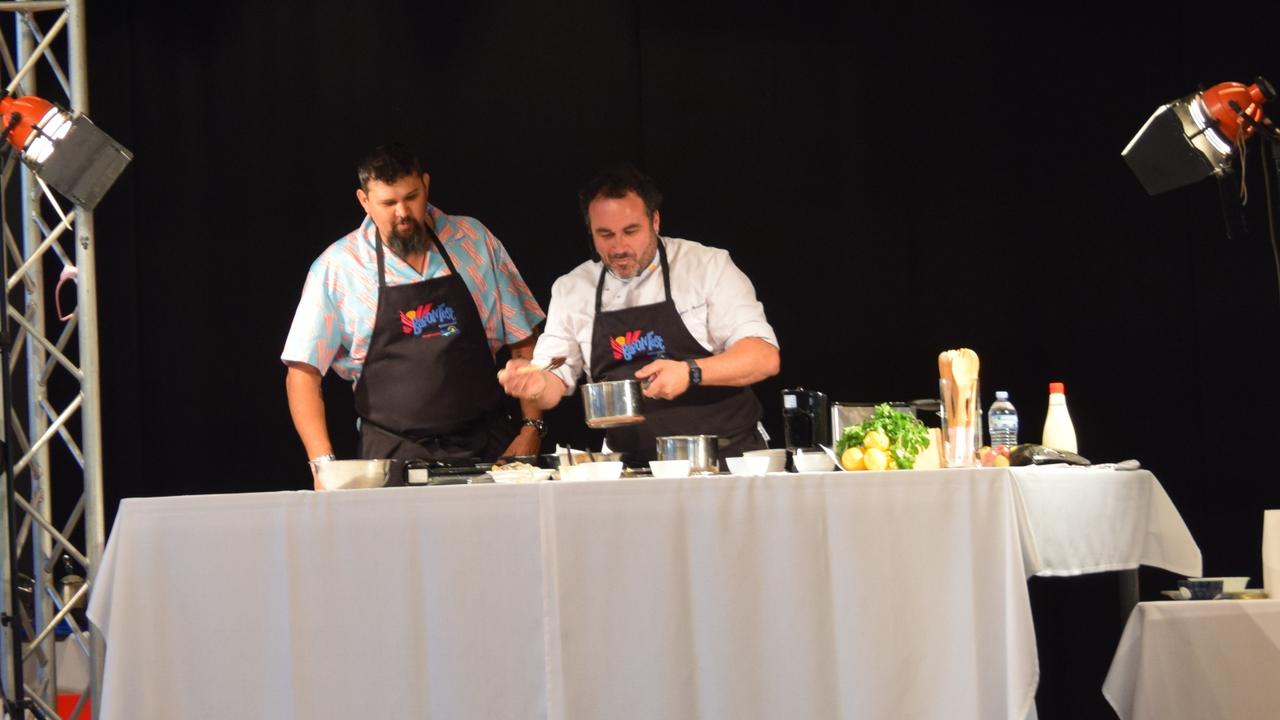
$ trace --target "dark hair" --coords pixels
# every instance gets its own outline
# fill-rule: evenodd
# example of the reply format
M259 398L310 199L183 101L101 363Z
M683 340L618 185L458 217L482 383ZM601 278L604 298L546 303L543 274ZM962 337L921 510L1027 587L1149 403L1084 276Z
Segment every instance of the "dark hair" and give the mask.
M408 147L399 142L393 142L375 148L360 159L357 165L357 173L360 187L367 192L369 181L377 181L390 184L406 176L419 177L423 174L421 162Z
M651 178L630 164L623 164L605 169L583 187L579 194L580 207L585 224L590 233L590 222L588 211L589 204L598 197L613 198L623 198L630 192L634 192L644 203L647 215L651 220L656 212L660 210L662 195Z

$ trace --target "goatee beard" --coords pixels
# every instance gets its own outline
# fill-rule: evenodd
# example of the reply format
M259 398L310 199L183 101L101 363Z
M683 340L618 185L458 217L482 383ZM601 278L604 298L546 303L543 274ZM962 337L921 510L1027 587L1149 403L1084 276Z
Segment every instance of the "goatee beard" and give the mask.
M387 240L388 246L398 255L402 257L410 257L423 251L425 247L425 234L421 225L414 221L410 221L414 228L404 233L393 227L390 236Z

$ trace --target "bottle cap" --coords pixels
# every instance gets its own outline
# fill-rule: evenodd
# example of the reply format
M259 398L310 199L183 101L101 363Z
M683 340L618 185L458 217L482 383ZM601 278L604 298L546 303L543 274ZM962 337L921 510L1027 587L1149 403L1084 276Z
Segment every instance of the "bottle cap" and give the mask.
M1060 382L1050 382L1049 387L1049 392L1052 394L1065 394L1064 383Z
M1002 390L995 392L995 396L998 401L1008 401L1008 392Z

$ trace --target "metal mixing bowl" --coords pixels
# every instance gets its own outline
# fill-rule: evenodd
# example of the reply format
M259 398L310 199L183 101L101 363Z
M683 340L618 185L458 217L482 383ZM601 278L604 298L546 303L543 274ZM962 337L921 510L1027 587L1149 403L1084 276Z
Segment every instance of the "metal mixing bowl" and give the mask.
M320 486L323 490L355 489L381 487L386 484L391 463L390 459L360 459L356 460L336 460L312 463Z

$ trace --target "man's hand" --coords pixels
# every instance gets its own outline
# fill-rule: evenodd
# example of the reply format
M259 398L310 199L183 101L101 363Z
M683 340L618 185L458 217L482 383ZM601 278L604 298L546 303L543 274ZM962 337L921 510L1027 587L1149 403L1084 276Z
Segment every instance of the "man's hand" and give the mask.
M671 400L681 395L689 388L689 365L683 361L664 359L660 359L647 364L635 373L635 377L639 380L644 388L643 393L646 397Z
M539 368L533 366L528 359L513 359L508 361L504 369L498 371L498 380L507 394L522 399L536 400L547 388L547 378Z
M538 455L541 445L541 438L537 429L527 425L522 427L520 431L503 453L503 457Z

